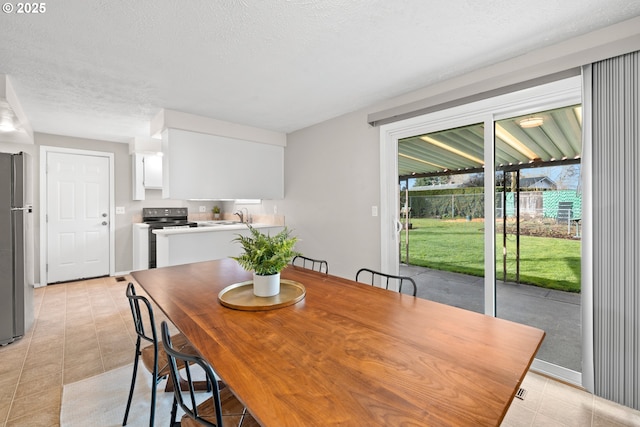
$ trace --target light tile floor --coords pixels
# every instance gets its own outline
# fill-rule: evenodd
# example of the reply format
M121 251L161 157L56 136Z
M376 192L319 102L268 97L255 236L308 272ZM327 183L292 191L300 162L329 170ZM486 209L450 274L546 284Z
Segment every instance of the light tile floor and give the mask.
M53 285L36 289L34 294L35 318L34 327L21 339L0 349L0 427L19 426L58 426L63 385L96 375L133 362L135 341L130 309L125 294L125 289L130 277L125 275L125 281L118 282L112 277L94 279ZM154 310L158 323L163 319L161 311Z
M125 287L131 277L125 276L126 281L117 281L111 277L54 285L36 289L35 294L36 321L34 326L25 337L9 345L0 348L0 427L30 426L58 426L63 385L105 372L133 362L134 333L128 304L125 295ZM640 412L613 403L572 387L530 372L522 383L527 392L524 400L515 399L503 423L504 427L537 426L640 426ZM155 309L157 323L163 319L161 310Z
M502 425L504 427L555 427L574 426L578 427L629 426L640 426L640 412L595 396L587 392L529 371L521 387L527 391L524 400L514 399Z

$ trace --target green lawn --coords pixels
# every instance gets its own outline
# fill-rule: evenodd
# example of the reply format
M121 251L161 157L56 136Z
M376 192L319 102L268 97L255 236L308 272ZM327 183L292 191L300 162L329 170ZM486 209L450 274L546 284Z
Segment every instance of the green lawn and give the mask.
M478 276L484 276L484 222L451 221L434 219L419 219L415 218L411 220L413 227L409 232L409 264L447 271L463 273ZM553 289L580 293L580 278L581 248L579 240L520 236L520 282ZM516 264L515 260L516 248L515 235L508 235L507 250L507 280L515 282ZM496 279L503 280L502 233L496 233ZM401 235L401 260L405 263L405 231Z

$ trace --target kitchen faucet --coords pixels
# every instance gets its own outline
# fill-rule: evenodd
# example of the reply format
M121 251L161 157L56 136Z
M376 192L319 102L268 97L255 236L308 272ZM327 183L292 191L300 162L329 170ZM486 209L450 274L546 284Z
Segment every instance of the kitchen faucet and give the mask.
M239 209L233 214L239 216L241 224L242 223L249 223L250 216L247 208L243 208ZM245 213L242 212L245 211Z

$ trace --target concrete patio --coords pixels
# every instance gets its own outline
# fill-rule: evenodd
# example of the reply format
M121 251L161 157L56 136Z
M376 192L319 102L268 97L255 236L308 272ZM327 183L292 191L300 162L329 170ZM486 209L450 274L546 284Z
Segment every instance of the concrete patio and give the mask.
M527 285L498 281L496 297L497 317L540 328L547 334L538 353L537 358L581 373L581 294L558 291ZM418 288L417 296L423 298L477 312L483 313L484 278L401 264L400 274L411 277L416 281Z

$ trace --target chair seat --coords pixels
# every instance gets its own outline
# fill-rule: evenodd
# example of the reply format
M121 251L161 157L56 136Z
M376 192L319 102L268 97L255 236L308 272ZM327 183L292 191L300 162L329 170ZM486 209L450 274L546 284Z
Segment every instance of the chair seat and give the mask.
M231 392L228 387L220 391L220 398L222 407L224 427L232 426L237 427L241 418L244 406ZM215 411L213 402L213 398L209 398L197 406L199 415L203 418L214 424L216 423ZM201 427L202 425L187 415L184 415L181 420L181 427ZM259 427L257 421L247 412L242 423L242 427Z
M196 355L198 354L194 347L191 345L183 334L179 333L171 337L173 344L178 351L189 354ZM163 345L160 341L158 344L158 377L161 378L166 377L169 373L168 359ZM153 372L154 362L154 345L149 345L141 350L141 354L142 360L146 368L151 372ZM179 369L183 368L185 364L179 365Z

